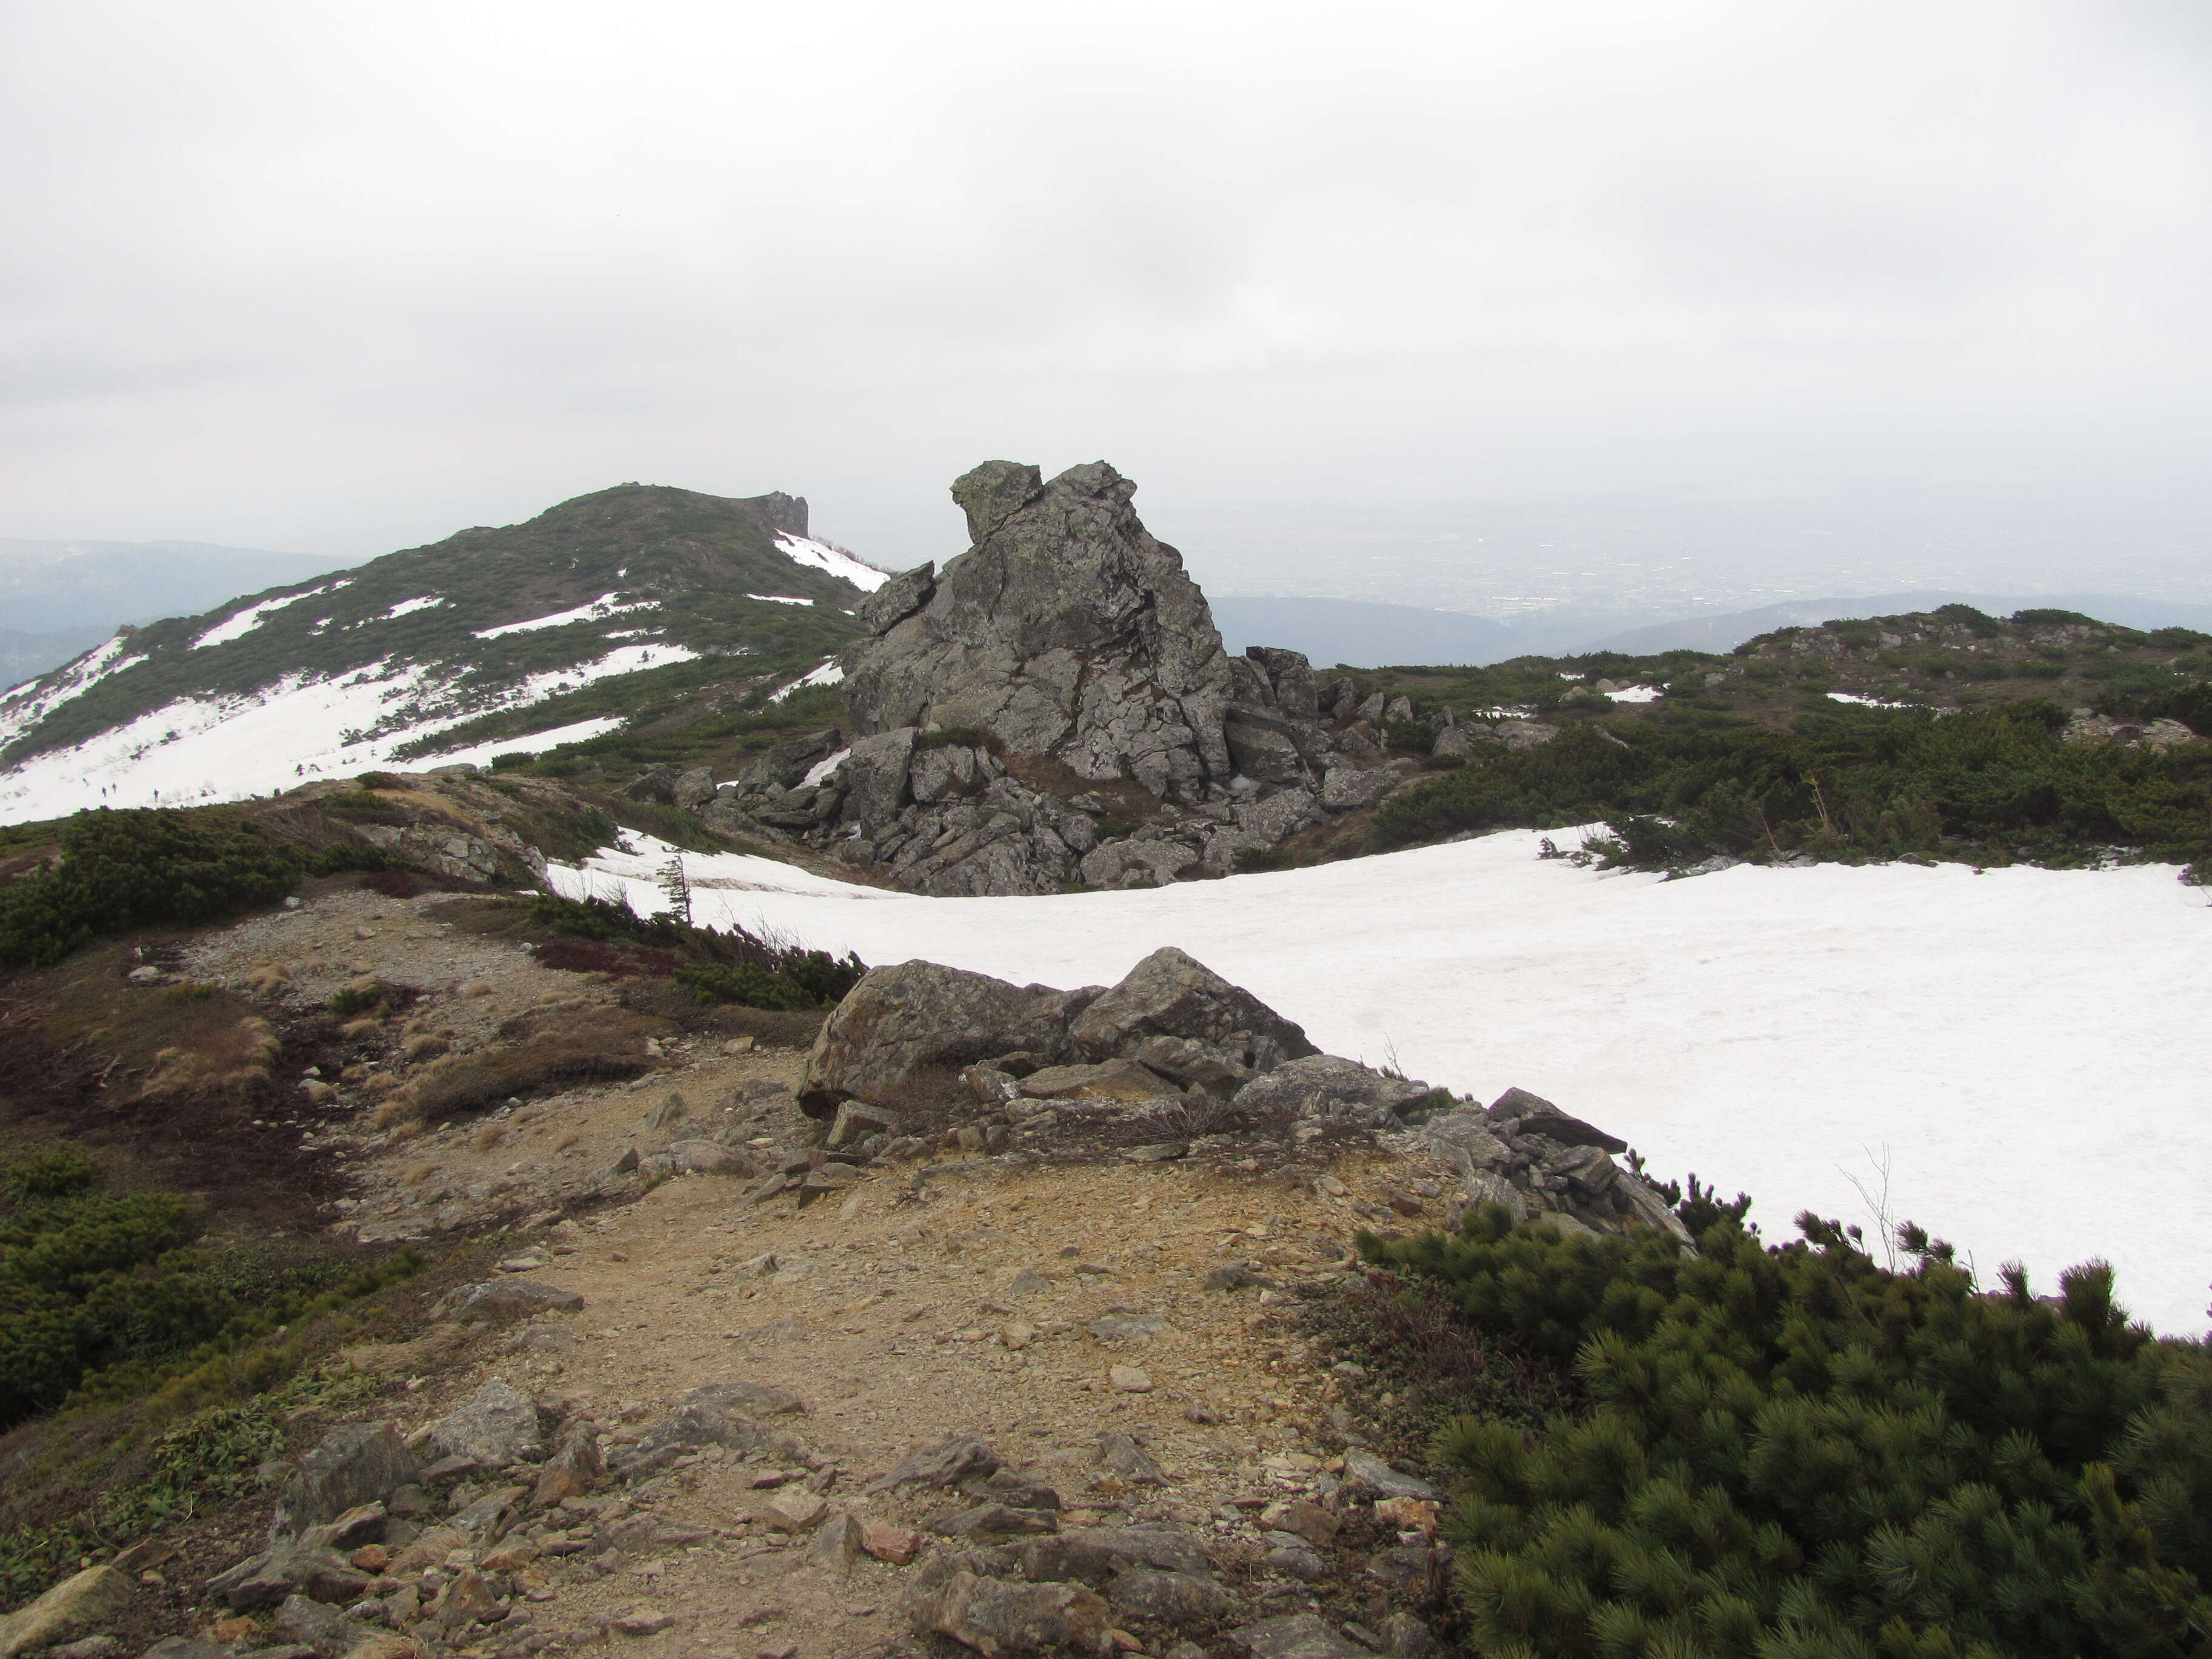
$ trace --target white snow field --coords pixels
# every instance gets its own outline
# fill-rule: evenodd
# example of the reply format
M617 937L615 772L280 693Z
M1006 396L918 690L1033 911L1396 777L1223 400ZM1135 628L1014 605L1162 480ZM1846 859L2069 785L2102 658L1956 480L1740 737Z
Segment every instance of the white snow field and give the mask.
M832 575L843 578L865 592L874 592L890 580L890 574L865 563L838 548L806 538L780 534L775 539L775 545L797 563L822 570Z
M43 679L0 697L0 744L10 742L35 726L55 708L87 690L99 682L142 659L131 653L131 636L118 634Z
M621 602L617 593L609 592L585 605L567 611L475 631L471 636L483 641L520 633L554 628L584 620L598 621L609 619L623 614L654 608L652 601Z
M2061 1268L2096 1255L2116 1263L2123 1302L2164 1333L2202 1333L2212 1269L2212 1028L2203 998L2212 969L2212 905L2164 866L2081 872L1906 866L1740 868L1675 882L1537 860L1538 834L1521 831L1310 869L1119 893L941 900L846 884L761 858L685 855L696 915L884 964L917 957L1056 988L1113 981L1150 950L1174 944L1298 1022L1322 1048L1488 1099L1517 1084L1631 1140L1662 1176L1695 1171L1729 1194L1749 1190L1768 1238L1786 1241L1801 1209L1867 1224L1887 1159L1890 1212L1954 1242L1989 1285L2006 1259L2027 1262L2039 1293L2054 1291ZM551 875L563 894L623 897L641 913L664 906L654 879L670 849L637 836L627 847Z
M199 635L192 643L193 649L207 649L241 637L257 628L268 614L349 586L349 580L338 580L295 594L284 596L249 605Z
M181 698L74 745L34 756L0 774L0 823L56 817L83 808L189 805L245 799L291 787L311 777L349 775L389 763L398 747L493 710L520 708L605 678L696 659L689 647L664 643L622 646L593 660L530 676L479 700L458 698L447 680L420 666L392 667L387 659L321 680L295 673L252 693L227 698ZM416 769L516 750L534 751L613 731L620 720L603 718L404 762Z
M842 684L845 677L844 669L833 659L818 666L803 677L777 690L766 700L771 703L781 702L794 693L803 689Z

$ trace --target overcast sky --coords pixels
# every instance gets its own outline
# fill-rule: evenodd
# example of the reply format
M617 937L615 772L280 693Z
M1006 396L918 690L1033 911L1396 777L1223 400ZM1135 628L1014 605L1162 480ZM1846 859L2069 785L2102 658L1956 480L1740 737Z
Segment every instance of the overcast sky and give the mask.
M1395 547L1463 540L1471 579L1519 523L1601 520L1624 558L1644 533L1702 558L1699 523L1740 562L1858 523L1960 525L2001 570L2013 526L2056 524L2108 588L2203 570L2212 416L2212 9L2199 0L1915 0L1171 3L567 4L12 0L0 9L0 537L185 538L363 557L627 479L811 497L821 530L893 566L959 550L949 478L992 455L1059 466L1103 456L1139 481L1148 523L1243 591L1323 591L1393 592ZM1409 599L1458 594L1428 562L1398 584Z

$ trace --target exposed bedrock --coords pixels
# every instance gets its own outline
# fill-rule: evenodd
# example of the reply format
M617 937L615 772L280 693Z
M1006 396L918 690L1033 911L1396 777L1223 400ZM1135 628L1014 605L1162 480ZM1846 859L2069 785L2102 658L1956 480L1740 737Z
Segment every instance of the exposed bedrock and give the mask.
M1133 779L1163 798L1192 800L1234 775L1222 728L1233 690L1231 666L1202 593L1184 571L1179 553L1150 536L1129 505L1135 486L1103 461L1073 468L1047 483L1035 466L994 460L957 480L952 493L966 514L973 546L937 574L908 573L894 600L886 588L867 619L881 630L848 655L846 695L856 730L866 734L908 727L975 730L1015 755L1056 758L1082 780Z
M924 1157L939 1146L1023 1158L1115 1151L1139 1159L1296 1158L1319 1142L1338 1152L1357 1144L1378 1145L1449 1173L1459 1212L1498 1204L1516 1218L1601 1234L1656 1227L1686 1247L1690 1238L1662 1194L1613 1156L1627 1151L1624 1141L1528 1091L1510 1088L1486 1109L1440 1088L1317 1049L1301 1027L1176 948L1163 947L1138 963L1115 987L1059 991L919 961L870 970L829 1018L811 1054L798 1099L808 1115L833 1120L824 1156L860 1164Z
M1348 679L1321 685L1301 653L1262 647L1228 657L1205 599L1175 550L1150 535L1130 506L1135 486L1103 461L1077 466L1047 482L1036 466L993 460L953 483L973 544L939 571L928 565L893 578L857 611L869 635L846 652L844 687L853 736L829 730L773 750L702 810L714 828L806 842L924 894L974 896L1139 886L1232 872L1243 855L1267 852L1331 815L1370 806L1404 781L1402 771L1384 764Z

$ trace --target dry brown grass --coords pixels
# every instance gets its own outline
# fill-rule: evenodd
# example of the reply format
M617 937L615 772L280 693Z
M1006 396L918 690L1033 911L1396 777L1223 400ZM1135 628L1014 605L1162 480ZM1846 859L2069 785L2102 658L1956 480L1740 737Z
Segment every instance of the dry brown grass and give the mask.
M380 1106L375 1119L381 1127L409 1119L433 1123L486 1109L507 1099L560 1091L580 1082L628 1079L651 1069L645 1047L647 1037L668 1035L668 1023L621 1008L604 1007L576 1011L554 1025L506 1047L465 1054L448 1054L428 1063L410 1084Z
M764 1047L810 1048L828 1015L828 1010L757 1010L735 1005L703 1003L690 988L669 980L638 979L626 981L620 994L623 1007L665 1019L686 1033L722 1041L745 1035Z
M347 1021L340 1028L341 1035L349 1041L358 1042L380 1035L382 1029L381 1022L377 1018L365 1017Z
M141 1098L149 1101L168 1099L191 1093L215 1092L241 1098L269 1082L270 1070L283 1046L269 1022L257 1015L248 1016L196 1031L190 1044L170 1045L156 1052L152 1072L141 1089Z
M410 1036L403 1045L403 1052L406 1059L414 1061L421 1061L438 1058L450 1052L452 1045L445 1037L425 1033Z
M487 1152L499 1146L506 1138L506 1127L500 1122L491 1121L482 1125L477 1131L471 1139L472 1148L478 1152Z

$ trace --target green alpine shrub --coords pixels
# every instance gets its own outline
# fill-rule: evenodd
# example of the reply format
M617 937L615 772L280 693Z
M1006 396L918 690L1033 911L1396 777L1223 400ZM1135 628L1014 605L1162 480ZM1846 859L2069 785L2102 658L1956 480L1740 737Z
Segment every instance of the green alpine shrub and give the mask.
M2065 1273L2058 1297L2038 1299L2017 1267L1984 1293L1938 1241L1901 1229L1909 1269L1884 1270L1837 1224L1801 1216L1804 1241L1771 1249L1740 1226L1741 1209L1706 1202L1694 1254L1656 1236L1568 1239L1489 1208L1452 1235L1367 1243L1370 1255L1437 1287L1470 1322L1572 1360L1593 1408L1553 1418L1534 1433L1498 1419L1461 1418L1441 1436L1440 1459L1455 1478L1455 1592L1478 1652L1504 1659L2177 1659L2212 1650L2212 1364L2201 1343L2156 1340L2116 1305L2110 1267L2095 1262Z
M0 891L0 967L42 966L59 960L95 938L148 926L195 926L278 899L290 890L301 871L293 851L228 814L160 809L100 810L76 814L59 830L59 861Z

